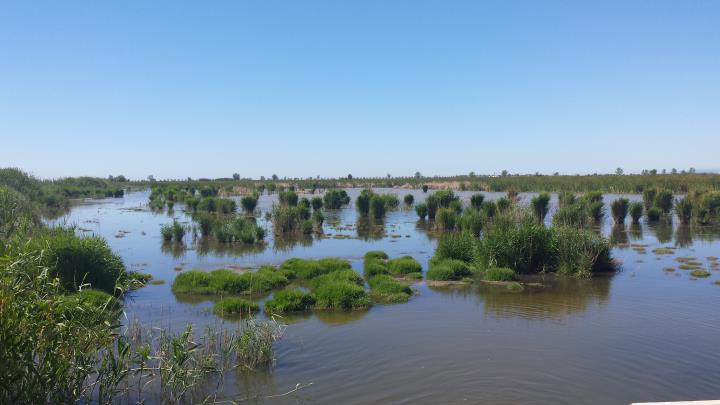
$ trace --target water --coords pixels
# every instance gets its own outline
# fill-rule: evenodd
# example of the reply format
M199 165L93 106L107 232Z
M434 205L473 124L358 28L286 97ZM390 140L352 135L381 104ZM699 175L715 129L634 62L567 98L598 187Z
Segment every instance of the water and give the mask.
M708 265L707 256L720 256L720 231L716 228L693 228L670 224L615 227L606 219L600 231L622 244L613 248L613 255L623 263L621 272L588 280L536 276L546 286L515 293L480 283L462 287L438 288L419 283L413 286L419 291L407 304L377 305L367 311L344 313L319 313L287 319L289 325L283 339L276 344L277 364L272 370L235 376L225 392L230 399L253 397L251 402L333 404L401 403L446 403L626 404L636 401L720 399L720 284L720 271L711 271L711 278L694 279L678 267L675 257L691 256ZM411 210L403 209L389 213L382 229L365 230L352 207L326 213L325 238L284 241L273 240L271 231L265 248L199 246L186 234L186 249L162 242L158 228L174 216L183 221L188 220L178 206L173 214L151 212L146 207L148 192L129 193L125 198L87 201L74 207L66 217L53 222L79 225L81 232L103 235L130 269L143 271L167 282L163 285L151 285L137 291L126 305L127 321L138 319L144 324L179 330L189 321L199 326L222 321L210 312L212 297L175 297L170 288L177 267L208 269L231 266L244 268L279 263L289 257L318 258L332 256L348 258L359 271L363 254L369 250L384 250L392 257L409 254L421 262L425 271L435 246L435 237ZM269 211L276 196L261 196L259 210ZM378 190L402 195L413 192L416 203L425 199L422 191ZM675 255L653 254L654 247L677 246ZM266 397L289 392L298 384L311 384L282 397ZM631 248L628 243L647 245L645 254ZM619 196L605 195L606 206ZM491 201L504 194L485 193ZM521 194L521 201L528 202L532 194ZM466 204L471 193L460 192ZM557 200L553 197L550 215L554 212ZM359 190L348 190L353 199ZM676 272L663 271L672 266Z

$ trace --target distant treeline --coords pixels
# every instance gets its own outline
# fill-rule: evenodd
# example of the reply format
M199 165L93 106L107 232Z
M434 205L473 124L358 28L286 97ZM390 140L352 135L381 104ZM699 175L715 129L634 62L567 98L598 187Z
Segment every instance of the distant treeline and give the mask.
M279 179L275 180L227 179L172 180L131 182L135 187L172 186L180 188L209 189L217 190L220 195L246 194L251 191L261 191L278 192L286 190L309 191L351 187L366 188L370 187L446 189L476 191L560 192L564 191L577 192L600 191L606 193L641 193L645 190L653 188L670 190L675 193L685 193L696 190L720 190L720 175L699 173L649 174L613 175L524 175L490 176L413 177L361 178L323 179Z

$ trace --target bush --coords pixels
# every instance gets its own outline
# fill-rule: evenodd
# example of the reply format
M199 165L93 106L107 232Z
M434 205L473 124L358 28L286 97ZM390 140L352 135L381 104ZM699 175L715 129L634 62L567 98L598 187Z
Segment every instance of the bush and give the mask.
M411 256L405 256L397 258L388 261L387 264L388 269L393 275L400 276L412 273L417 273L422 271L422 266Z
M454 259L463 261L468 263L474 260L474 252L476 247L477 241L471 234L463 232L464 233L453 233L444 235L439 238L435 254L435 257L442 259Z
M470 200L470 204L473 209L480 210L482 206L485 199L484 195L480 193L475 194L471 195Z
M547 193L542 193L537 196L531 199L531 206L534 214L539 222L543 222L548 212L549 207L550 195Z
M511 281L515 280L516 276L515 272L511 269L507 268L491 268L484 271L484 280L495 281Z
M316 299L315 307L319 309L340 309L344 310L363 309L370 307L371 303L369 298L363 287L351 283L339 281L325 283L319 286L314 292Z
M233 297L225 297L214 304L213 309L213 313L220 315L245 315L249 316L259 310L258 304L241 298Z
M414 196L411 194L406 194L403 199L405 204L408 205L408 206L413 204L414 200Z
M604 206L602 201L593 201L589 202L588 209L589 216L596 222L600 222L604 216Z
M654 205L656 200L656 196L658 192L659 191L655 188L650 188L643 190L643 201L644 209L645 211L649 211Z
M383 198L377 194L373 194L370 198L369 205L369 213L376 219L385 217L386 207L385 202Z
M496 204L490 201L485 201L481 204L480 209L480 213L482 213L485 217L486 218L493 218L497 212L497 208Z
M628 213L629 204L629 200L626 198L617 198L611 205L611 210L613 218L616 224L624 224L625 219Z
M588 225L589 216L585 207L580 203L574 203L576 204L567 205L558 209L553 217L553 226L563 226L584 227Z
M568 207L576 203L576 197L575 193L565 191L558 194L559 206L559 208L563 208Z
M317 212L319 210L323 207L323 199L320 197L313 197L310 201L313 211Z
M293 191L284 191L280 193L279 194L279 200L282 205L290 206L292 207L297 206L298 202L298 195Z
M403 284L386 275L377 275L367 280L371 290L370 295L373 301L381 303L396 303L407 302L412 293L412 291L409 286Z
M276 292L270 300L266 301L264 309L265 308L266 315L305 311L310 309L316 302L315 297L312 295L296 289L288 289Z
M427 217L428 213L428 208L427 204L423 203L422 203L415 205L415 210L419 218L423 220Z
M242 207L244 211L250 213L254 211L257 205L259 199L259 195L256 193L251 194L253 195L243 196L240 200L240 202Z
M530 219L513 225L507 228L493 228L488 230L478 244L478 258L481 268L504 267L511 268L520 273L530 273L542 271L545 269L550 270L552 259L553 238L550 230Z
M693 207L692 201L687 197L677 201L675 205L675 210L679 221L683 224L689 224L692 217Z
M496 203L497 211L502 212L500 213L507 212L510 208L511 204L511 200L505 197L502 197L495 201L497 202Z
M554 241L553 263L549 270L564 274L585 277L590 276L592 272L605 271L610 271L614 269L610 256L610 245L608 240L594 232L582 229L567 227L557 227L551 229Z
M82 284L89 284L94 289L100 290L111 294L115 293L116 284L125 280L127 275L122 259L118 255L114 254L104 239L98 236L76 236L72 228L56 228L48 231L32 242L38 251L45 250L44 262L52 275L59 278L65 288L70 291L77 291Z
M426 276L428 280L443 281L456 281L472 275L472 271L466 262L460 260L446 259L441 259L433 258L430 263L430 266Z
M629 212L632 219L633 224L638 224L643 214L643 204L639 202L632 202L629 206Z

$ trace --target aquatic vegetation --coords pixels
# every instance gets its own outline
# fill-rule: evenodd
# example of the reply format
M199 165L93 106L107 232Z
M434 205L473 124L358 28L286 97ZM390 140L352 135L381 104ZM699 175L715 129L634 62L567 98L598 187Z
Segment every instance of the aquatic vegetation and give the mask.
M281 205L284 205L293 207L298 205L299 196L293 191L284 191L279 193L279 200Z
M265 306L264 306L266 314L281 314L285 313L306 311L312 308L316 301L315 297L311 294L302 291L297 289L286 289L274 292L272 299L266 301Z
M507 212L510 208L512 204L510 199L506 197L502 197L496 200L496 204L497 210L501 213Z
M288 279L283 273L272 267L263 267L255 272L238 273L228 269L219 269L208 273L194 270L180 273L173 282L172 289L175 293L198 294L218 294L222 293L233 294L246 294L267 292L273 289L280 288L288 284Z
M428 190L428 186L426 185L422 185L422 187L421 187L423 192L426 193Z
M563 208L568 207L575 204L576 202L576 197L575 193L567 191L563 191L565 192L560 192L558 195L559 204L559 208Z
M309 222L309 232L306 232L308 226L306 221L310 219L311 214L308 208L284 205L277 205L273 207L271 214L271 218L273 225L273 232L278 235L296 232L308 233L312 233L312 221Z
M422 267L420 263L411 256L403 256L388 261L387 264L390 273L396 276L402 276L407 275L413 273L419 273L422 271Z
M541 193L537 196L532 198L530 203L533 212L539 222L543 222L548 212L549 208L550 195L547 193Z
M651 208L647 210L647 217L649 221L654 222L659 220L662 214L661 210L657 207L651 207Z
M414 196L411 194L406 194L403 199L404 203L409 206L410 205L412 205L414 201Z
M491 268L484 271L484 279L491 281L512 281L516 279L516 274L512 269L506 268Z
M439 259L454 259L469 262L473 261L475 257L476 240L471 233L462 232L464 233L453 233L444 235L439 238L435 253L435 257Z
M327 191L323 197L325 207L329 209L338 209L345 205L350 204L350 198L345 190L332 189Z
M364 286L364 280L358 273L351 269L347 269L345 270L339 270L317 276L310 280L310 284L313 288L317 288L322 285L327 283L336 282L342 282L354 284L360 286Z
M711 276L711 273L708 272L704 270L698 269L697 269L690 272L690 276L698 278L705 278Z
M376 275L368 279L368 284L370 287L370 297L374 302L381 303L400 303L407 302L412 294L412 289L408 286L397 281L391 277L386 275Z
M702 269L702 266L695 264L690 264L684 263L680 265L679 264L679 269L684 270L695 270Z
M430 263L426 276L428 280L441 281L458 281L464 278L472 275L472 271L469 265L465 262L461 260L451 259L443 259L433 258Z
M315 196L317 197L313 197L310 201L311 206L314 212L316 212L320 210L323 206L324 205L323 198L319 197Z
M629 204L629 200L626 198L617 198L611 205L611 210L613 218L616 224L624 224L625 219L628 213Z
M250 316L259 310L259 306L255 303L242 298L232 297L224 297L213 305L213 312L218 315L243 315Z
M459 201L459 199L452 190L441 190L427 196L425 203L427 206L427 213L429 219L434 220L439 209L442 208L450 208L452 201Z
M315 308L321 309L356 310L369 308L372 304L364 288L355 284L341 281L330 281L319 286L313 291L316 299Z
M482 230L485 222L485 218L482 212L478 210L472 209L463 212L458 221L458 228L463 231L471 233L477 237L480 236Z
M212 226L211 235L218 241L222 243L228 243L241 242L247 244L254 244L264 240L265 232L263 228L255 224L254 220L238 216L235 217L225 217L219 218L214 221Z
M654 202L654 206L660 210L663 215L669 214L673 207L673 203L674 199L673 195L671 191L666 189L664 189L657 192L655 196Z
M439 230L446 231L450 231L455 230L458 222L458 217L456 211L450 208L441 207L437 210L435 225Z
M663 247L659 248L657 248L651 251L654 253L657 254L673 254L675 253L674 249Z
M308 280L320 275L342 270L352 269L350 263L346 260L335 258L325 258L318 260L313 260L296 258L292 258L283 262L280 266L280 271L287 277L291 279L295 278L303 280Z
M677 201L675 204L675 211L679 221L682 224L689 224L691 220L693 211L693 206L692 202L690 198L686 197Z
M480 193L477 193L470 196L470 205L473 209L478 210L480 210L482 206L485 199L484 195Z
M421 220L424 220L428 215L428 208L427 204L423 203L421 203L415 205L415 210L418 216Z
M658 190L657 188L646 188L648 189L644 189L642 194L644 210L647 211L655 205L656 197Z
M553 225L556 226L582 227L586 227L589 223L590 218L584 205L580 203L577 203L565 206L558 209L553 217Z
M524 291L524 288L522 284L516 282L512 282L512 283L507 284L506 289L512 292L520 292Z
M632 219L632 223L634 224L638 224L643 214L643 204L639 202L633 202L629 204L629 212Z
M172 224L163 224L160 229L163 240L167 241L171 241L173 237L173 228Z
M250 195L244 196L240 199L240 203L244 211L248 213L252 213L255 209L259 200L259 196L256 192Z
M364 258L366 261L369 260L387 260L389 257L386 252L382 251L369 251L365 254Z

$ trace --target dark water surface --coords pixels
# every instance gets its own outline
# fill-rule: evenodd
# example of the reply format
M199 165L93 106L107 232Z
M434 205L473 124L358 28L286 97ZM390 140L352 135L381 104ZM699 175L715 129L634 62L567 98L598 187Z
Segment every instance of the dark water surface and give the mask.
M414 285L418 292L407 304L377 305L367 311L347 313L318 313L288 320L285 336L276 346L277 364L271 371L238 375L226 390L229 398L261 397L250 402L277 403L348 404L392 403L403 404L448 404L463 403L626 404L637 401L720 399L720 284L720 271L711 269L707 256L720 256L720 231L715 228L696 228L667 224L614 227L608 217L600 230L621 245L613 248L613 255L623 263L620 273L584 280L538 277L545 287L517 293L480 283L464 287L446 288L427 287L423 282ZM74 207L65 219L54 221L78 225L80 232L101 234L123 258L128 269L147 272L167 283L140 288L126 306L127 322L137 319L144 325L180 330L190 321L201 331L203 325L225 322L210 312L211 298L176 297L169 288L177 272L174 267L212 269L229 266L254 267L267 263L278 264L289 257L318 258L332 256L350 259L359 271L363 254L369 250L384 250L392 257L408 254L422 262L425 271L435 246L435 237L410 209L389 212L383 227L369 227L358 219L353 207L326 212L325 238L274 241L270 231L266 248L252 248L195 243L188 234L184 245L162 243L159 226L173 219L188 221L179 205L172 214L151 212L147 207L148 192L139 192L117 199L86 201ZM697 257L713 274L707 279L693 279L674 259L681 256ZM268 212L277 196L262 195L258 210ZM675 254L656 255L651 250L664 246L677 246ZM313 384L284 397L264 398L292 390L298 384ZM382 190L403 195L412 191L417 202L424 200L422 191ZM630 247L627 243L648 245L644 253ZM605 195L606 208L618 196ZM505 194L484 193L490 201ZM466 204L471 193L460 192ZM525 204L533 194L521 194ZM348 190L353 199L359 190ZM271 225L260 219L269 232Z

